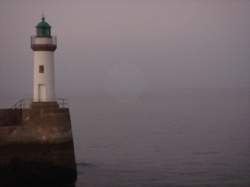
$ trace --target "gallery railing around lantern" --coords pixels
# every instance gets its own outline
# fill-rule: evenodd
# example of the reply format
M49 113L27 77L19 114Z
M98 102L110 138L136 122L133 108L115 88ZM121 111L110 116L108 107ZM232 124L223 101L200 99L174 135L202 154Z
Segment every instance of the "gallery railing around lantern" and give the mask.
M55 36L47 37L43 37L31 36L31 48L35 51L54 51L57 47L57 37Z

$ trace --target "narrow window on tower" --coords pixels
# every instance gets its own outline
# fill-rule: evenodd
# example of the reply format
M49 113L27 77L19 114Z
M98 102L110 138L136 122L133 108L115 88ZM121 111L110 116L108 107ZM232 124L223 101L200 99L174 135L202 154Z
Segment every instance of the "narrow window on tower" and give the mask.
M39 73L44 73L44 66L43 65L39 65Z

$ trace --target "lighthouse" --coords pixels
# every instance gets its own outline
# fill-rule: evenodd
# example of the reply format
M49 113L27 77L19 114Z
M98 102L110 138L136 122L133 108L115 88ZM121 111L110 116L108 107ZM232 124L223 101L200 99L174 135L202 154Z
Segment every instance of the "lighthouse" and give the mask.
M56 36L51 36L51 26L45 21L45 17L43 16L40 22L36 26L36 35L31 37L31 47L33 51L33 102L51 102L56 101L55 90L54 56L54 52L57 47L57 41Z
M65 99L57 99L55 95L54 55L57 46L56 37L51 35L51 26L46 22L43 16L41 20L36 26L36 35L31 37L31 47L33 51L33 61L34 65L33 78L33 96L32 100L28 99L22 99L10 108L0 109L0 148L1 152L0 157L0 186L13 186L12 181L16 182L14 186L26 185L27 183L32 186L40 183L47 186L52 184L56 186L70 186L77 180L77 174L70 115L69 107Z

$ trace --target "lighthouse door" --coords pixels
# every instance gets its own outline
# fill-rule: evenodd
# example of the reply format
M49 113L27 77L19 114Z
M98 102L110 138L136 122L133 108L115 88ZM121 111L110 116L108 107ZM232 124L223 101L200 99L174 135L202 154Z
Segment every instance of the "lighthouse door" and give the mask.
M38 93L39 101L46 101L46 89L44 84L39 84L38 89Z

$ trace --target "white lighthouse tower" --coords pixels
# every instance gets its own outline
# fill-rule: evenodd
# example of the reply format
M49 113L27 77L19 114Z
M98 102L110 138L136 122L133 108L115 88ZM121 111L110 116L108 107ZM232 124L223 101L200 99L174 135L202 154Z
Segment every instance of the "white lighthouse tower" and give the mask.
M51 26L46 22L44 17L42 17L42 20L36 26L36 35L31 37L31 47L33 51L33 60L34 66L33 64L34 69L33 76L33 102L51 102L56 101L55 90L55 86L54 63L54 51L56 50L57 46L56 38L55 36L51 36Z

